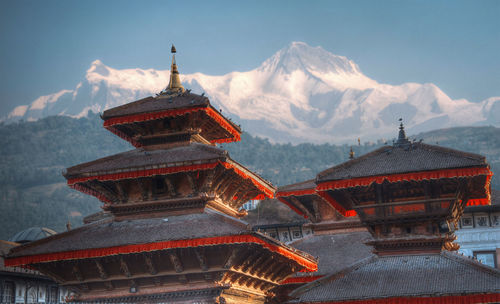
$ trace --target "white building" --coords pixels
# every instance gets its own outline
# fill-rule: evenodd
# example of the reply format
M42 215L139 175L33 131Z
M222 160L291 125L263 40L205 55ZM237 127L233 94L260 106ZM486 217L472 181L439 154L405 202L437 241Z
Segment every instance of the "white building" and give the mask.
M500 268L500 205L493 201L491 206L485 206L467 207L459 223L460 229L454 233L457 235L457 242L460 246L459 252L467 256L473 257L483 263L493 267Z

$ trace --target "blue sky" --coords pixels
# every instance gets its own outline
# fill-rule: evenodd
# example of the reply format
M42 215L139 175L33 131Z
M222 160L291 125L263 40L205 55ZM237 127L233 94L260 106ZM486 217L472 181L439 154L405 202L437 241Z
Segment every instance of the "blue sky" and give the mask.
M29 103L38 96L74 87L83 77L91 62L97 58L113 68L145 68L168 69L170 57L169 48L173 41L179 51L178 60L182 73L202 72L207 74L220 75L234 70L243 71L253 69L281 48L293 41L303 41L313 46L319 45L333 53L346 56L355 61L366 75L380 82L398 84L405 82L433 82L451 97L479 101L491 96L500 96L500 1L290 1L110 1L38 1L0 0L0 114L5 114L16 105Z

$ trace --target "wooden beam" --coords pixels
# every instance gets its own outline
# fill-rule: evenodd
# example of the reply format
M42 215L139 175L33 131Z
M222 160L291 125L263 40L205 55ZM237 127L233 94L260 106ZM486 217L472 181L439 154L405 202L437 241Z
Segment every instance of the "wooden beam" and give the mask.
M205 250L204 248L196 248L194 251L201 268L204 271L208 271L209 267L208 267L206 259Z
M167 190L168 192L171 197L176 197L177 195L175 188L172 182L169 177L165 176L164 177L165 185L167 186Z
M200 193L204 193L209 194L213 184L216 170L212 169L214 170L206 170L203 172L204 176L203 182L201 187L200 189Z
M272 281L277 281L277 279L281 276L283 276L283 271L285 271L288 267L289 269L289 265L286 265L289 263L283 263L277 267L275 271L274 269L272 276L271 274L270 279Z
M247 271L248 273L249 268L251 268L254 263L262 254L262 252L260 252L256 251L248 256L245 260L244 262L239 269L241 271L246 273Z
M192 193L193 195L197 193L198 189L197 185L196 184L195 179L191 173L187 172L186 174L185 172L186 177L191 188Z
M138 186L141 191L141 195L143 200L146 201L149 199L149 192L147 188L148 188L146 182L144 178L137 178L136 181Z
M254 268L255 273L260 277L266 277L266 273L268 272L269 268L269 266L273 266L275 265L271 265L275 262L275 258L274 256L270 256L260 265L255 265Z
M186 275L183 274L178 277L180 282L183 284L187 284L188 283L188 279L187 279Z
M98 269L100 278L104 280L108 278L108 275L101 262L97 259L96 258L95 263Z
M153 259L152 253L148 252L147 252L143 254L145 261L145 263L147 267L150 274L155 275L157 272L157 270L154 264Z
M153 279L155 286L160 286L162 284L161 279L161 277L154 277Z
M128 199L128 195L123 186L122 187L122 182L125 182L123 181L117 181L115 182L115 186L116 186L119 198L120 199L122 203L126 203Z
M65 282L66 280L61 276L55 272L51 269L53 267L46 265L48 266L41 266L44 264L38 264L37 266L37 270L38 270L51 278L55 281L59 283ZM51 264L53 264L52 262Z
M257 271L261 264L269 257L264 254L261 254L255 261L251 266L249 270L249 273L252 275L256 275L257 273Z
M114 288L113 282L111 281L108 281L104 282L104 285L107 290L113 290Z
M173 252L168 254L171 262L173 264L174 268L177 273L183 272L183 266L178 256L175 252Z
M293 204L310 218L312 218L314 217L310 210L305 207L294 195L288 197Z
M238 248L231 248L231 251L229 256L224 264L223 268L228 269L232 267L235 263L239 255L241 249L237 247Z
M75 276L77 280L77 281L82 282L84 281L84 279L80 269L78 265L78 264L74 263L76 264L73 265L72 272Z
M131 277L132 275L126 262L124 258L122 257L119 258L120 264L120 269L125 276L127 277Z
M107 281L111 281L116 282L128 280L133 279L139 280L144 279L160 278L167 277L172 277L180 274L173 269L170 269L165 271L160 271L156 274L152 275L146 272L137 274L134 274L129 278L120 273L115 275L110 275L105 281L98 277L85 279L85 283L99 283L101 284ZM211 273L214 277L218 274L228 270L218 267L211 267L209 271L203 274ZM194 269L186 269L181 273L187 275L194 274L200 274L199 268ZM65 286L76 285L80 284L80 281L72 280L74 281L64 281L61 285Z
M227 190L233 185L233 179L228 179L226 183L222 185L221 186L217 191L218 195L219 194L221 198Z
M94 190L101 193L108 199L113 202L118 202L118 196L116 192L109 187L103 183L97 180L93 180L88 182L89 187L96 189Z

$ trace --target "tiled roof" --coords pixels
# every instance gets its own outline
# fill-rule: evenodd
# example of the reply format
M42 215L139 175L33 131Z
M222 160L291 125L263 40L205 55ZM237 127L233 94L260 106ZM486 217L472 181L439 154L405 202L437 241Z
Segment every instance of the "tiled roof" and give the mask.
M309 180L297 183L279 187L277 192L299 191L301 190L314 189L316 186L314 179L310 179L312 180Z
M141 148L121 153L78 165L68 168L65 177L70 178L82 174L99 173L116 170L134 168L140 169L148 166L161 165L176 163L185 163L210 160L225 159L228 155L225 151L217 147L198 143L192 143L188 145L175 147L169 149L153 150L148 151Z
M10 249L20 244L2 240L0 240L0 272L3 271L13 272L15 268L11 267L5 267L4 264L4 260L3 256L7 255Z
M359 264L304 286L295 292L295 298L291 303L302 302L314 302L360 300L400 297L441 296L457 294L498 293L500 289L500 271L454 253L444 252L440 254L392 256L370 258Z
M37 241L20 246L11 251L10 257L79 250L137 244L144 244L164 241L179 240L230 235L237 235L241 233L251 231L246 222L224 215L215 211L207 210L203 213L171 216L167 218L157 218L115 221L108 220L90 224Z
M483 167L487 166L486 160L483 156L442 147L420 143L412 143L411 145L405 146L384 146L374 151L319 173L317 177L317 182L347 179L362 177L402 173L446 169L474 167Z
M365 242L372 239L368 232L350 232L350 233L318 235L312 235L291 243L290 246L306 252L318 258L318 272L309 274L314 276L321 275L327 275L331 273L336 272L342 269L365 258L373 256L372 247L365 245ZM297 276L310 275L308 274L298 273Z
M11 242L18 243L22 243L29 242L47 237L54 234L58 233L51 229L43 227L31 227L29 228L24 230L17 233L8 240Z
M168 110L203 106L207 106L210 104L207 97L187 92L174 97L166 96L148 97L120 106L104 111L102 116L104 120L115 117L137 114Z

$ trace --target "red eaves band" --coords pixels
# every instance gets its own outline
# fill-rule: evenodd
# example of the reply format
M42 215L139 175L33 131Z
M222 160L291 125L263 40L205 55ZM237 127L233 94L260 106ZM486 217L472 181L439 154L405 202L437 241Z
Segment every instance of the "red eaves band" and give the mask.
M258 244L267 249L293 260L311 272L317 271L317 264L284 247L268 243L268 242L253 235L232 235L228 236L223 236L184 240L179 240L140 244L127 245L110 247L59 252L19 257L5 258L5 266L10 267L57 261L66 260L94 258L122 254L126 254L146 252L176 248L183 248L203 246L209 246L242 243L253 243Z

